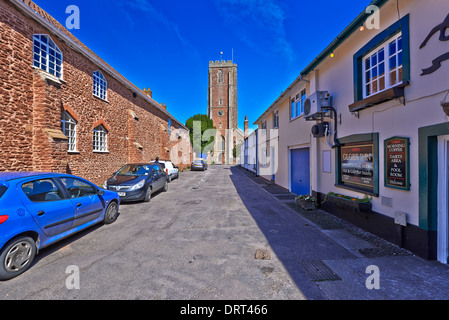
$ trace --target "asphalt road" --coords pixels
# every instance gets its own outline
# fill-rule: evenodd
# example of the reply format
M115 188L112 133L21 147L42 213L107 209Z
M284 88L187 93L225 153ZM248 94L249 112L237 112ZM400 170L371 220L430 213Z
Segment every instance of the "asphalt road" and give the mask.
M33 265L27 272L12 280L0 283L0 296L2 300L11 299L177 299L304 299L304 295L292 279L288 271L272 251L270 244L260 227L256 218L251 213L248 205L256 207L260 204L259 197L267 195L247 178L237 172L233 174L229 166L212 166L205 172L185 172L180 174L180 179L171 181L168 192L155 194L149 203L139 203L121 204L119 220L112 224L93 227L41 251ZM254 259L258 249L268 250L270 260ZM276 233L281 221L273 225L271 232ZM253 199L255 203L244 203ZM239 194L236 185L241 189Z
M207 172L185 172L169 184L169 191L155 194L149 203L121 204L119 220L112 224L93 227L41 251L28 271L14 279L0 283L0 300L40 300L44 299L69 300L276 300L354 299L358 300L413 299L449 299L449 267L434 261L427 261L392 247L343 222L335 221L329 214L322 212L302 213L288 205L284 199L295 196L252 175L241 168L226 166L211 166Z

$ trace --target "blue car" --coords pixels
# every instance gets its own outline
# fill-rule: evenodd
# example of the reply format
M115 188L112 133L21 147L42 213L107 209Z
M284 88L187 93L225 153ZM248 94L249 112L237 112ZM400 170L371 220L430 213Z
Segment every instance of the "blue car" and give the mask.
M15 277L26 271L31 265L35 256L39 250L88 227L98 223L110 224L117 219L120 200L118 193L101 189L87 180L71 175L52 173L24 172L2 172L0 176L0 280L7 280Z

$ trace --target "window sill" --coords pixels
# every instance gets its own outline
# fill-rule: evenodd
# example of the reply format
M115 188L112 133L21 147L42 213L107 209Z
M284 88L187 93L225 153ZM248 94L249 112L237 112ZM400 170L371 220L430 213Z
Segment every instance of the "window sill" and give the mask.
M111 103L107 100L97 96L93 94L92 96L97 99L99 100L107 103L109 104Z
M80 154L80 151L76 150L72 150L74 151L67 151L68 154Z
M356 192L363 194L370 195L370 196L379 197L379 195L380 194L365 190L364 190L357 188L341 184L334 184L335 187L344 189Z
M290 119L290 122L292 122L296 120L304 117L304 116L303 112L302 114L296 117Z
M349 105L349 112L356 112L390 100L404 98L405 94L405 87L409 85L409 80L396 86L376 94L367 98L361 100Z
M109 151L99 151L93 150L93 153L105 154L109 154Z
M33 68L43 79L51 81L60 85L66 84L67 82L51 74L46 71L39 68L33 65Z

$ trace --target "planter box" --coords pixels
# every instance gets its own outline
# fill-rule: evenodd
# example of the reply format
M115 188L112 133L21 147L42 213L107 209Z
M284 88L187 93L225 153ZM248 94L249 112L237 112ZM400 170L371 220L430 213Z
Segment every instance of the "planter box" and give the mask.
M327 195L327 202L341 209L346 210L352 211L353 213L362 214L366 214L371 213L372 208L372 204L370 203L359 202L348 199L346 199L331 195Z
M300 205L302 209L307 210L315 210L315 203L314 201L306 200L300 200Z

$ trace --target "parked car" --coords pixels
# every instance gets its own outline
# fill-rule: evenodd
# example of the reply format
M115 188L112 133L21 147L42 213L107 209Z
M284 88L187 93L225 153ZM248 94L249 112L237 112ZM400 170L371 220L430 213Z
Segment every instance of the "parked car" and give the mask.
M122 202L127 201L142 201L149 202L151 198L152 194L160 190L164 191L168 191L168 177L162 168L160 164L154 163L137 163L135 164L128 164L124 166L103 183L103 188L109 190L116 191L119 195Z
M18 172L2 172L0 176L0 280L6 280L14 278L29 269L35 257L39 250L88 227L101 222L108 224L112 223L117 219L120 200L118 193L104 190L86 180L76 176L54 173Z
M171 161L159 160L156 161L152 161L152 163L156 163L160 164L163 169L163 170L168 176L168 182L170 182L174 179L177 178L178 180L179 176L179 172L178 167L174 165Z
M192 171L196 170L200 170L204 171L207 170L207 163L203 160L194 160L191 165L191 169Z

